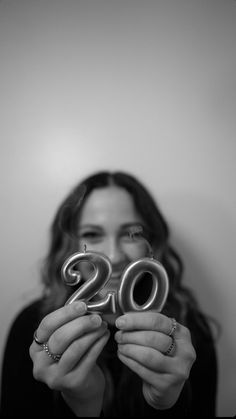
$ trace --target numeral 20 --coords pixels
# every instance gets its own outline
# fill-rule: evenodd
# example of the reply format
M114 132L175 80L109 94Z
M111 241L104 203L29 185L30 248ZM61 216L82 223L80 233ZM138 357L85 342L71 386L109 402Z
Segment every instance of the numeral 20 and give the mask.
M92 302L90 301L109 281L112 271L112 266L110 260L103 253L88 251L78 252L73 254L67 258L62 267L61 272L63 281L68 285L73 286L78 285L81 281L81 273L77 270L73 269L75 265L85 261L91 263L94 269L93 275L78 288L70 297L65 304L69 304L78 300L84 300L87 305L88 312L112 313L116 313L119 305L120 311L124 313L131 311L145 311L150 310L160 312L165 304L169 288L169 284L167 272L161 263L152 257L145 257L130 263L126 268L122 274L119 288L117 292L108 292L106 296L97 301ZM141 275L146 272L150 273L152 277L152 290L146 302L139 306L134 299L134 288Z

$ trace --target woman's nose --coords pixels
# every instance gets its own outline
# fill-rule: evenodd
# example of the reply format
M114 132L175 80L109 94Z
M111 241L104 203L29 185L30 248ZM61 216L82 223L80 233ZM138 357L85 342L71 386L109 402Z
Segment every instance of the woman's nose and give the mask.
M113 238L112 238L106 241L104 252L108 257L113 265L116 264L118 264L122 262L126 259L126 257L121 245L117 239Z

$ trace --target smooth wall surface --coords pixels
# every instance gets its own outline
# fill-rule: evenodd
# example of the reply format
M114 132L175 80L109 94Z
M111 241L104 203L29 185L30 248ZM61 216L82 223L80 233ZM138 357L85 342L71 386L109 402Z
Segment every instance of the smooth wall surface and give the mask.
M236 100L236 1L230 0L0 0L0 7L0 176L1 215L0 219L1 267L0 298L0 350L1 358L8 329L17 311L40 293L39 276L40 263L47 250L49 225L58 204L72 186L83 176L98 169L123 169L137 175L150 188L170 223L173 241L183 258L186 266L185 280L195 291L204 310L218 320L223 328L217 346L219 367L218 416L231 416L236 414L235 389L236 367L236 334L235 330L236 304L235 260L236 256L236 164L235 118Z

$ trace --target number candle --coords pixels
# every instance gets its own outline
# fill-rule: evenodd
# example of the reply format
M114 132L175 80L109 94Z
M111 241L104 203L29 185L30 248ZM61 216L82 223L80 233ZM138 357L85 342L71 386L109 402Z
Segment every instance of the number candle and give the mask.
M131 263L128 266L122 274L120 286L118 292L118 303L122 312L125 313L129 311L144 311L151 310L161 312L166 300L169 286L168 277L163 265L153 258L146 257ZM133 297L133 293L135 285L138 280L144 272L150 273L152 276L152 289L148 299L144 304L138 306Z
M84 248L84 252L79 252L75 253L66 259L61 270L63 280L68 285L73 286L79 284L81 281L81 273L72 269L77 264L84 261L89 262L95 269L94 275L81 285L68 299L65 304L69 304L77 300L85 300L89 312L109 312L116 313L115 300L115 293L113 292L108 293L106 297L95 302L88 302L100 289L104 287L107 282L108 282L112 272L111 261L103 254L98 252L86 251L86 245Z
M118 303L123 313L130 311L144 311L151 310L160 312L165 304L167 298L169 287L169 282L167 273L163 265L158 261L154 259L151 245L143 236L140 240L144 240L149 252L149 257L145 257L131 263L128 266L122 274L120 286L118 292ZM144 272L148 273L152 275L152 289L148 299L144 304L138 306L133 297L134 287ZM140 225L132 229L130 233L131 238L135 239L134 235L144 231Z
M166 301L169 288L169 282L167 273L163 265L153 257L152 249L148 241L142 237L149 249L149 257L145 257L132 262L127 266L122 274L119 288L116 296L115 292L110 292L103 298L93 302L88 301L93 297L106 285L110 278L112 271L112 266L110 260L103 254L98 252L86 251L86 245L83 252L77 252L67 258L62 267L61 271L63 280L68 285L73 286L81 283L81 275L79 271L73 270L74 266L79 263L84 261L88 262L93 266L95 271L93 276L83 283L70 297L65 304L69 304L77 300L83 300L87 303L88 312L111 313L116 313L118 306L123 313L130 311L145 311L150 310L157 311L161 311ZM144 272L151 274L152 278L152 289L148 299L144 304L140 305L136 303L133 297L135 285ZM141 227L130 233L132 237L140 231Z

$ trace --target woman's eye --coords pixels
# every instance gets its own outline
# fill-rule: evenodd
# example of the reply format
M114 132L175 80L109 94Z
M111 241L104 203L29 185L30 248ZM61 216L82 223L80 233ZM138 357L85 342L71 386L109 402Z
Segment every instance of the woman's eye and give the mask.
M101 235L100 233L94 232L85 232L79 235L80 237L80 238L88 240L92 240L99 239Z
M131 238L131 236L129 232L123 232L121 235L122 238L130 240Z
M122 237L126 240L131 242L135 241L135 239L141 238L143 237L142 234L138 233L137 234L133 234L133 232L129 230L127 231L126 231L122 233Z

